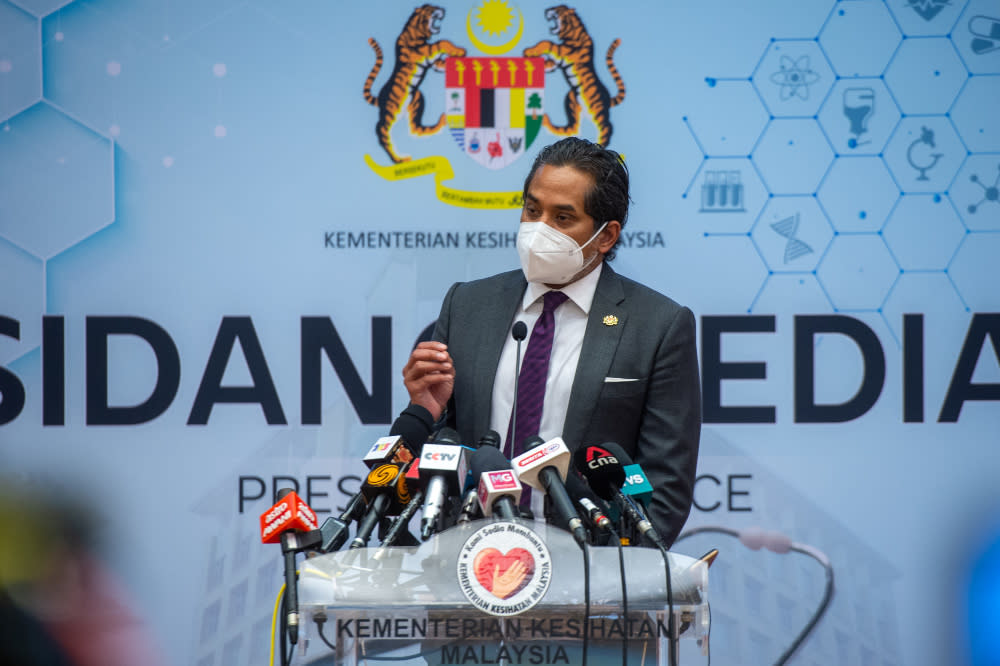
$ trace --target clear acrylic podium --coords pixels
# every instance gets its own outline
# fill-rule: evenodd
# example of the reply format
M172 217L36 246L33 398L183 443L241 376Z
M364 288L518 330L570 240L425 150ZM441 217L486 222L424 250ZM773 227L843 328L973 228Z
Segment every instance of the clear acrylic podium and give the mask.
M667 664L669 641L665 559L657 549L628 547L623 549L628 618L624 614L619 548L590 546L590 604L587 624L583 552L566 531L539 523L480 520L451 528L412 548L362 548L309 558L301 564L298 590L301 621L300 655L309 663L347 665L367 663L420 664L495 663L578 663L586 634L590 664L606 663L625 648L638 657L628 663ZM688 556L669 553L676 640L708 636L707 566ZM483 537L508 530L523 540L523 548L487 548ZM518 576L522 587L500 587L505 577ZM522 549L534 556L525 556L532 571L514 561ZM535 537L545 545L535 551Z

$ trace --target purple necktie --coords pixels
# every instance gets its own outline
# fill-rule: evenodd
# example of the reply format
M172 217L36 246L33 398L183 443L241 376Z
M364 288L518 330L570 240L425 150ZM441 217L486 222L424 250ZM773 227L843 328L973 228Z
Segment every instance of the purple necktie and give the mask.
M517 432L511 435L508 428L508 442L513 442L512 458L522 453L525 439L538 434L544 401L551 349L553 344L555 323L553 311L569 298L565 293L558 291L549 291L544 294L544 305L542 313L534 325L522 363L519 377L517 402L516 425Z

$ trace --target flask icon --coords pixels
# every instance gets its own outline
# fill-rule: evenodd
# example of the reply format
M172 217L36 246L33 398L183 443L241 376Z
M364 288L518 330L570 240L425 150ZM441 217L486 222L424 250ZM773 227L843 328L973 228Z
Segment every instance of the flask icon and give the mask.
M702 188L702 200L700 212L712 213L717 212L744 212L744 194L740 171L718 171L713 170L705 172Z

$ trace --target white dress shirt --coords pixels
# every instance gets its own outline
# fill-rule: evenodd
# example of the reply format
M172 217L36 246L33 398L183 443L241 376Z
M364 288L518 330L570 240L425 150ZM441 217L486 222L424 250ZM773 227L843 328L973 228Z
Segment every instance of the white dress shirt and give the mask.
M603 266L603 262L585 276L561 289L569 298L554 312L555 330L546 383L545 396L538 435L546 440L562 435L572 386L580 354L588 317ZM503 454L510 459L511 453L506 441L513 403L516 343L508 331L495 377L492 394L490 427L500 435ZM543 284L528 282L521 304L511 324L520 320L526 324L529 335L522 345L521 354L522 359L530 341L530 332L543 310L543 295L552 289Z

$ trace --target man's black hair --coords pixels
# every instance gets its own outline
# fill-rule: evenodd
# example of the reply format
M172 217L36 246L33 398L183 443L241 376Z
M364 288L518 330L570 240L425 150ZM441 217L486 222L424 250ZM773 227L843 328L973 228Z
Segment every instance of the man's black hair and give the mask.
M630 201L628 170L621 155L615 151L578 137L567 137L543 148L536 158L525 180L523 196L526 200L529 185L538 169L545 164L555 167L572 167L589 175L594 183L584 199L585 212L593 218L595 231L605 223L616 219L624 230ZM620 236L618 241L605 255L606 260L614 259Z

